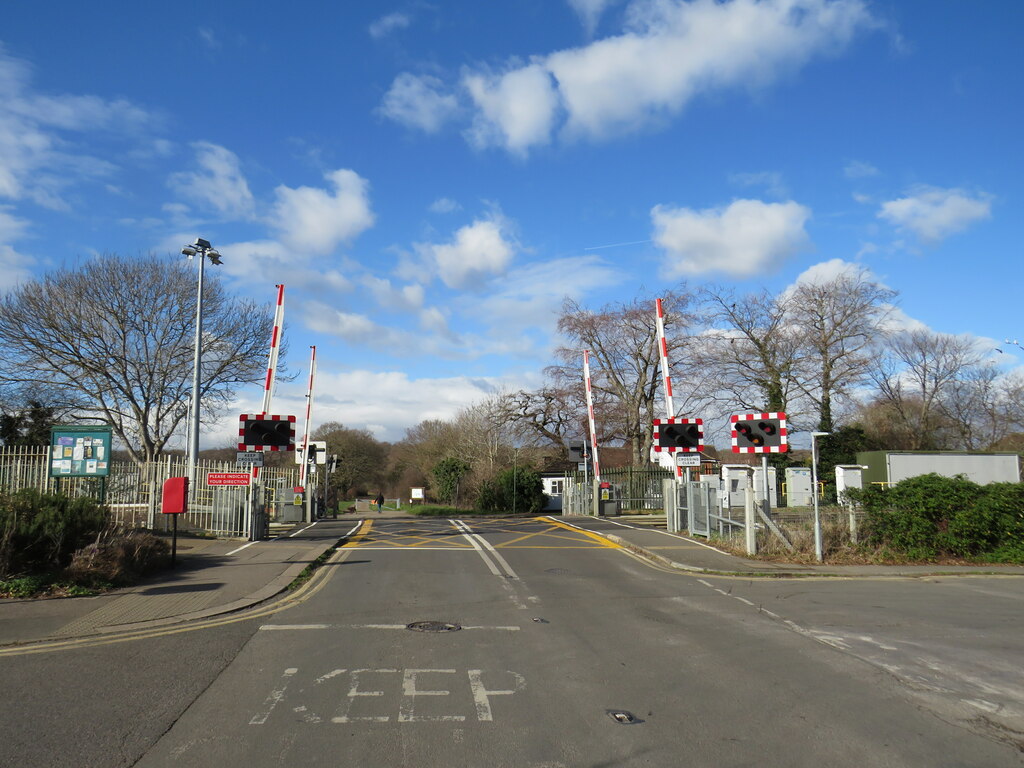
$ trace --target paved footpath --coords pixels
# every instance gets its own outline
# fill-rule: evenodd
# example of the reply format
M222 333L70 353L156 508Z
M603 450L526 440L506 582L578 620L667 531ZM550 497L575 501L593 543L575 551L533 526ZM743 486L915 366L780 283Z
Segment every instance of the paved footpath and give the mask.
M248 543L236 540L178 539L178 566L135 586L97 597L39 600L0 600L0 646L126 632L201 619L250 607L279 596L304 568L334 545L358 529L363 520L408 517L401 511L370 512L359 516L349 515L301 526L268 540ZM785 564L751 560L719 551L698 540L660 530L627 518L559 517L564 522L601 535L643 557L681 571L714 575L743 575L752 577L867 576L915 577L939 574L1000 574L1024 576L1023 566L846 566Z
M1024 575L1024 566L981 565L975 566L922 565L916 566L856 565L819 565L782 563L749 559L724 552L697 539L667 532L651 525L648 516L605 518L565 516L562 520L586 530L600 534L647 558L679 570L714 575L737 575L771 577L801 577L822 576L869 577L886 576L919 577L928 575L985 574Z
M50 639L63 639L136 630L203 618L244 609L277 596L312 562L331 547L360 521L344 519L299 526L274 538L258 542L178 537L177 566L134 586L94 597L36 600L0 600L0 646Z

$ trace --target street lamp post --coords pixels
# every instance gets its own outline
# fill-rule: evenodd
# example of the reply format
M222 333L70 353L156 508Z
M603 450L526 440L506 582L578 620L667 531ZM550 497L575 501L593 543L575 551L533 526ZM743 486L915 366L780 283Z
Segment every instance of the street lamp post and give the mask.
M190 259L199 256L198 286L195 331L193 379L192 383L187 474L190 486L195 487L196 480L195 471L199 448L200 412L201 346L202 335L204 268L205 259L209 258L212 264L218 265L222 264L220 253L214 249L209 241L198 237L195 243L184 247L181 252Z
M822 542L822 533L819 507L818 488L818 459L816 438L832 434L827 432L811 432L812 460L812 490L814 514L814 534L815 552L816 560L820 563L823 559Z

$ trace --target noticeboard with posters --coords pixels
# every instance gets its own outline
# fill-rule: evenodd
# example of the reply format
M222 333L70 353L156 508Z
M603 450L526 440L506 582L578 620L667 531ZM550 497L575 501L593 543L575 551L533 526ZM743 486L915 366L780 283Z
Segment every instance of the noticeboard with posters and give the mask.
M49 473L51 477L108 477L110 469L112 428L103 426L59 426L51 428L51 437L49 455Z

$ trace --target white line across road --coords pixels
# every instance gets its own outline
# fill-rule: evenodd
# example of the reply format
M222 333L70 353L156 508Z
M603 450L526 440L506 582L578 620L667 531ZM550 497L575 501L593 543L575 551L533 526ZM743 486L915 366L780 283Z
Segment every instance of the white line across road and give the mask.
M301 631L343 629L406 630L410 628L405 624L266 624L259 627L260 631ZM487 626L461 625L461 630L508 631L506 632L520 631L522 627L513 625L509 626Z
M486 539L472 532L471 528L462 520L451 520L452 523L474 547L480 554L494 574L500 576L502 575L488 559L488 552L504 571L507 578L518 579L517 575L508 563Z

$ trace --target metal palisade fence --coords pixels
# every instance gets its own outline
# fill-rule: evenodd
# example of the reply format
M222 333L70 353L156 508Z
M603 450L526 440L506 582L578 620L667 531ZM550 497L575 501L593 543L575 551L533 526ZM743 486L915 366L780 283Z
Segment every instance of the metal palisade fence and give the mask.
M165 530L169 524L161 513L162 486L168 478L186 476L187 460L184 456L167 455L158 460L141 465L128 461L112 461L108 478L50 477L47 446L1 446L0 451L0 491L11 493L26 489L103 499L112 513L113 522L121 526ZM249 469L232 463L199 460L196 465L196 485L190 492L189 512L179 522L179 526L199 532L228 537L249 535L246 511L253 503L264 508L272 521L283 496L278 489L294 487L299 481L296 468L261 468L259 482L253 486L210 486L207 482L208 473L244 472ZM258 498L252 499L250 494L258 494Z

